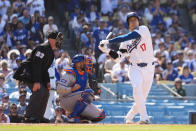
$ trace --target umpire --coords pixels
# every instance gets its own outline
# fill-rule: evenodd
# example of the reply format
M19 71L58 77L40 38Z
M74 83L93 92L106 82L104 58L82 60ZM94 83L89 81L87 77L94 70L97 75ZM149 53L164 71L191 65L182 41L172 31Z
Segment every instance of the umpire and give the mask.
M48 70L52 63L54 59L54 55L53 50L61 47L63 38L63 34L60 32L55 31L48 34L48 40L46 41L42 44L38 46L33 50L31 55L30 58L23 62L16 72L14 76L14 78L27 84L31 91L32 91L32 95L30 97L29 103L26 110L25 119L26 123L46 123L50 121L43 117L45 112L48 100L50 87L51 88L49 75Z

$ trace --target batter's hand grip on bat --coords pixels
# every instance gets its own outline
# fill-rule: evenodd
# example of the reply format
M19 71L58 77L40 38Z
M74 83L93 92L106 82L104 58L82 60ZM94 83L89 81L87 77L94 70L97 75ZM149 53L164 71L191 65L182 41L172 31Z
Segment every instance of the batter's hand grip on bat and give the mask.
M114 33L110 32L109 33L106 38L106 40L110 39L113 34ZM100 44L101 47L104 47L104 44Z

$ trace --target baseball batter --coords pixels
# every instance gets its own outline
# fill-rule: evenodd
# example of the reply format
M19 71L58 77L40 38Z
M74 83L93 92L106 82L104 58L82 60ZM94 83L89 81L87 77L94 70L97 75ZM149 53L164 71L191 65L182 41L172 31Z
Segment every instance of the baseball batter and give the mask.
M128 76L133 88L133 97L135 102L131 109L128 113L125 119L126 123L129 124L135 123L133 121L134 116L139 113L140 115L140 119L139 124L150 124L149 116L148 116L145 104L146 99L150 90L152 84L154 73L154 63L153 48L150 31L149 31L148 27L144 26L145 25L139 26L139 17L135 12L131 12L127 14L127 21L130 32L127 34L116 37L110 40L103 40L100 42L99 49L103 52L109 54L112 58L117 59L125 57L130 56L130 63L128 72ZM121 41L121 44L118 51L117 52L108 48L108 44L111 43L120 43Z

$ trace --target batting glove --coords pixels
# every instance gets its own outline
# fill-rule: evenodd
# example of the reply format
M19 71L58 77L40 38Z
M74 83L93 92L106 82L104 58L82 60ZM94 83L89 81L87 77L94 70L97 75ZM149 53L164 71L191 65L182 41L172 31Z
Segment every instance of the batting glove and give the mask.
M107 45L108 43L109 45L109 41L107 40L102 40L99 45L99 49L104 53L108 54L110 51L110 50Z

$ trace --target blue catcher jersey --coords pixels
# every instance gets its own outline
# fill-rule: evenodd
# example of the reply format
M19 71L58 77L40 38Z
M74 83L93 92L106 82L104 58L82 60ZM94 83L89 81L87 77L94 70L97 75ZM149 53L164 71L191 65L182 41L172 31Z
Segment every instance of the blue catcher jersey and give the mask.
M88 73L86 72L78 72L75 68L72 68L65 70L66 72L74 75L75 79L75 81L72 86L73 88L76 84L80 85L80 88L74 91L72 91L72 93L80 91L84 91L86 87L88 78Z

